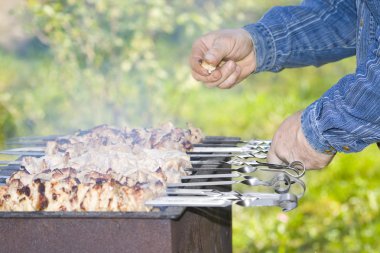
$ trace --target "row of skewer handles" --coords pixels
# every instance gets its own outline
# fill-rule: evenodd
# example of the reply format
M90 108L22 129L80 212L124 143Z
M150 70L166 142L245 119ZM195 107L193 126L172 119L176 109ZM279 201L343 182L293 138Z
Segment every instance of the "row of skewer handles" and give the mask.
M239 137L210 136L205 138L201 144L196 144L188 154L191 159L193 168L187 168L189 175L181 177L182 183L169 184L165 196L146 202L147 205L160 207L175 206L214 207L224 207L234 204L246 207L257 206L280 206L285 212L297 207L299 199L303 196L306 189L305 183L301 179L305 173L305 167L301 162L295 161L288 165L272 164L265 161L270 147L271 142L266 140L259 140L241 141ZM44 147L26 147L29 142L24 139L22 143L26 146L0 151L1 154L24 156L40 156L44 154ZM231 191L232 186L245 185L265 189L259 192L245 192ZM0 161L4 166L2 171L13 166L17 166L19 162L15 161ZM226 187L230 190L220 190L221 187ZM51 140L46 136L43 140Z
M188 153L192 159L193 168L185 169L192 174L182 177L182 183L172 184L169 185L165 196L146 202L146 204L159 207L172 206L215 207L226 207L234 204L245 207L264 206L278 206L284 211L289 211L297 207L299 199L303 197L306 187L305 183L301 179L305 173L305 167L301 162L295 161L287 165L273 164L266 162L267 153L269 150L271 142L264 140L241 141L237 138L223 139L225 137L206 137L202 144L195 146L192 151ZM240 193L239 191L223 191L214 187L232 186L245 185L252 187L260 187L261 191Z

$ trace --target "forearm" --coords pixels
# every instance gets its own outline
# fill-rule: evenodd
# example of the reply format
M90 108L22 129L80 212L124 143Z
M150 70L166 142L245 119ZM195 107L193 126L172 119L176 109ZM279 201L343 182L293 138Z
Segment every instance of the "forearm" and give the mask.
M255 72L266 71L278 72L284 68L298 67L312 65L319 66L323 64L341 59L355 54L356 33L355 29L356 23L356 9L354 0L337 0L333 1L313 0L306 0L299 6L276 7L272 9L267 13L255 24L248 25L243 28L251 34L255 46L257 61L257 67Z
M317 150L324 153L345 152L358 152L370 144L380 141L380 59L375 54L372 60L367 61L366 65L360 66L355 74L349 75L342 79L319 99L307 108L302 115L302 126L304 134L312 146ZM380 48L375 52L379 53Z

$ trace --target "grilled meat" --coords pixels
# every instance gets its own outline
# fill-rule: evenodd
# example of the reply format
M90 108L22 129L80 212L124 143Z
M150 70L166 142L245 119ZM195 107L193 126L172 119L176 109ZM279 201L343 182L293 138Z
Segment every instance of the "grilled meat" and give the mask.
M22 165L23 169L13 174L8 180L6 186L0 187L0 210L8 211L149 211L153 209L144 205L144 201L162 195L168 183L180 182L180 177L185 174L184 168L191 167L190 159L184 151L191 149L192 145L201 141L202 135L199 129L192 128L186 129L175 128L171 123L161 128L152 129L119 129L107 126L100 126L86 131L82 131L70 136L66 136L49 143L46 148L46 155L40 158L28 157L23 158Z
M105 125L99 126L87 131L80 131L73 135L62 137L52 142L48 142L46 150L46 154L51 155L51 154L67 152L71 154L71 156L85 152L89 148L96 148L104 146L111 146L116 145L124 150L124 151L144 148L149 149L176 150L187 151L191 149L193 144L199 143L203 137L200 130L191 126L187 129L175 128L170 122L160 128L130 128L118 129Z

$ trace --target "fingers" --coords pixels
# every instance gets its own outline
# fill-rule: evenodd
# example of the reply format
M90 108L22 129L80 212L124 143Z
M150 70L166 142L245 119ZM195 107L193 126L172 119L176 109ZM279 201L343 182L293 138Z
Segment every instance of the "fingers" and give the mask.
M268 157L267 158L270 163L288 164L295 161L299 161L302 162L306 169L313 169L324 168L330 163L334 156L320 153L311 146L303 133L301 123L301 112L298 112L287 118L280 126L273 137L271 147L268 153Z
M202 60L202 58L195 56L192 55L189 59L189 63L192 71L197 74L202 76L205 77L210 75L206 69L201 66Z
M234 87L238 82L239 77L241 73L241 68L238 66L236 66L235 71L224 81L219 84L218 87L222 89L228 89Z
M219 87L219 85L220 85L233 75L236 70L237 66L235 62L231 61L228 61L222 66L216 70L211 74L216 75L217 75L218 71L220 73L219 77L217 80L209 82L205 82L206 86L211 87Z
M193 78L199 81L204 82L207 87L218 87L222 89L228 89L232 87L237 84L241 73L241 69L236 63L232 61L229 61L226 63L221 67L216 70L211 74L208 76L204 76L192 71Z
M203 60L209 64L217 67L228 54L230 50L231 39L228 40L224 37L220 37L214 38L212 41L204 42L208 40L207 35L195 41L193 45L191 54L189 58L189 63L193 72L201 76L206 77L210 75L206 69L201 66ZM213 82L216 80L207 80L207 82ZM199 81L205 81L201 77Z
M269 163L276 164L286 164L286 162L285 162L279 158L273 149L271 148L268 153L267 156L267 160Z
M246 66L242 66L242 57L246 57L248 55L241 55L240 50L234 51L233 48L238 46L236 44L240 31L234 30L224 30L210 33L203 36L194 42L189 60L190 65L193 78L209 87L218 87L222 89L229 89L238 83L253 71L246 72ZM213 66L218 68L211 73L210 73L201 65L203 61ZM251 40L248 41L252 44ZM243 43L244 46L247 43ZM243 69L244 71L244 77L243 74Z
M205 77L210 75L206 69L201 66L201 62L203 61L205 52L209 49L208 48L202 40L203 39L199 39L195 41L193 45L191 54L189 58L189 63L192 70L192 72L196 73L198 75L203 76ZM202 80L197 80L200 81L204 81Z
M218 66L223 59L229 54L230 49L228 45L232 42L231 41L227 41L224 37L218 37L220 38L216 38L211 48L205 53L204 57L205 61L212 65L217 66Z
M219 71L214 71L212 74L208 74L208 76L204 76L192 70L192 75L195 80L202 82L206 84L208 83L212 83L218 81L221 77L221 72Z

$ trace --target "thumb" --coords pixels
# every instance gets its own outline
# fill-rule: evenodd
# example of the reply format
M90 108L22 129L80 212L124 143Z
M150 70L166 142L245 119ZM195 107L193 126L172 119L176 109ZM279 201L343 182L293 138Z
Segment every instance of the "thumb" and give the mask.
M211 48L205 53L204 60L208 63L215 66L218 66L221 61L228 55L230 50L229 47L230 41L224 38L216 38Z

